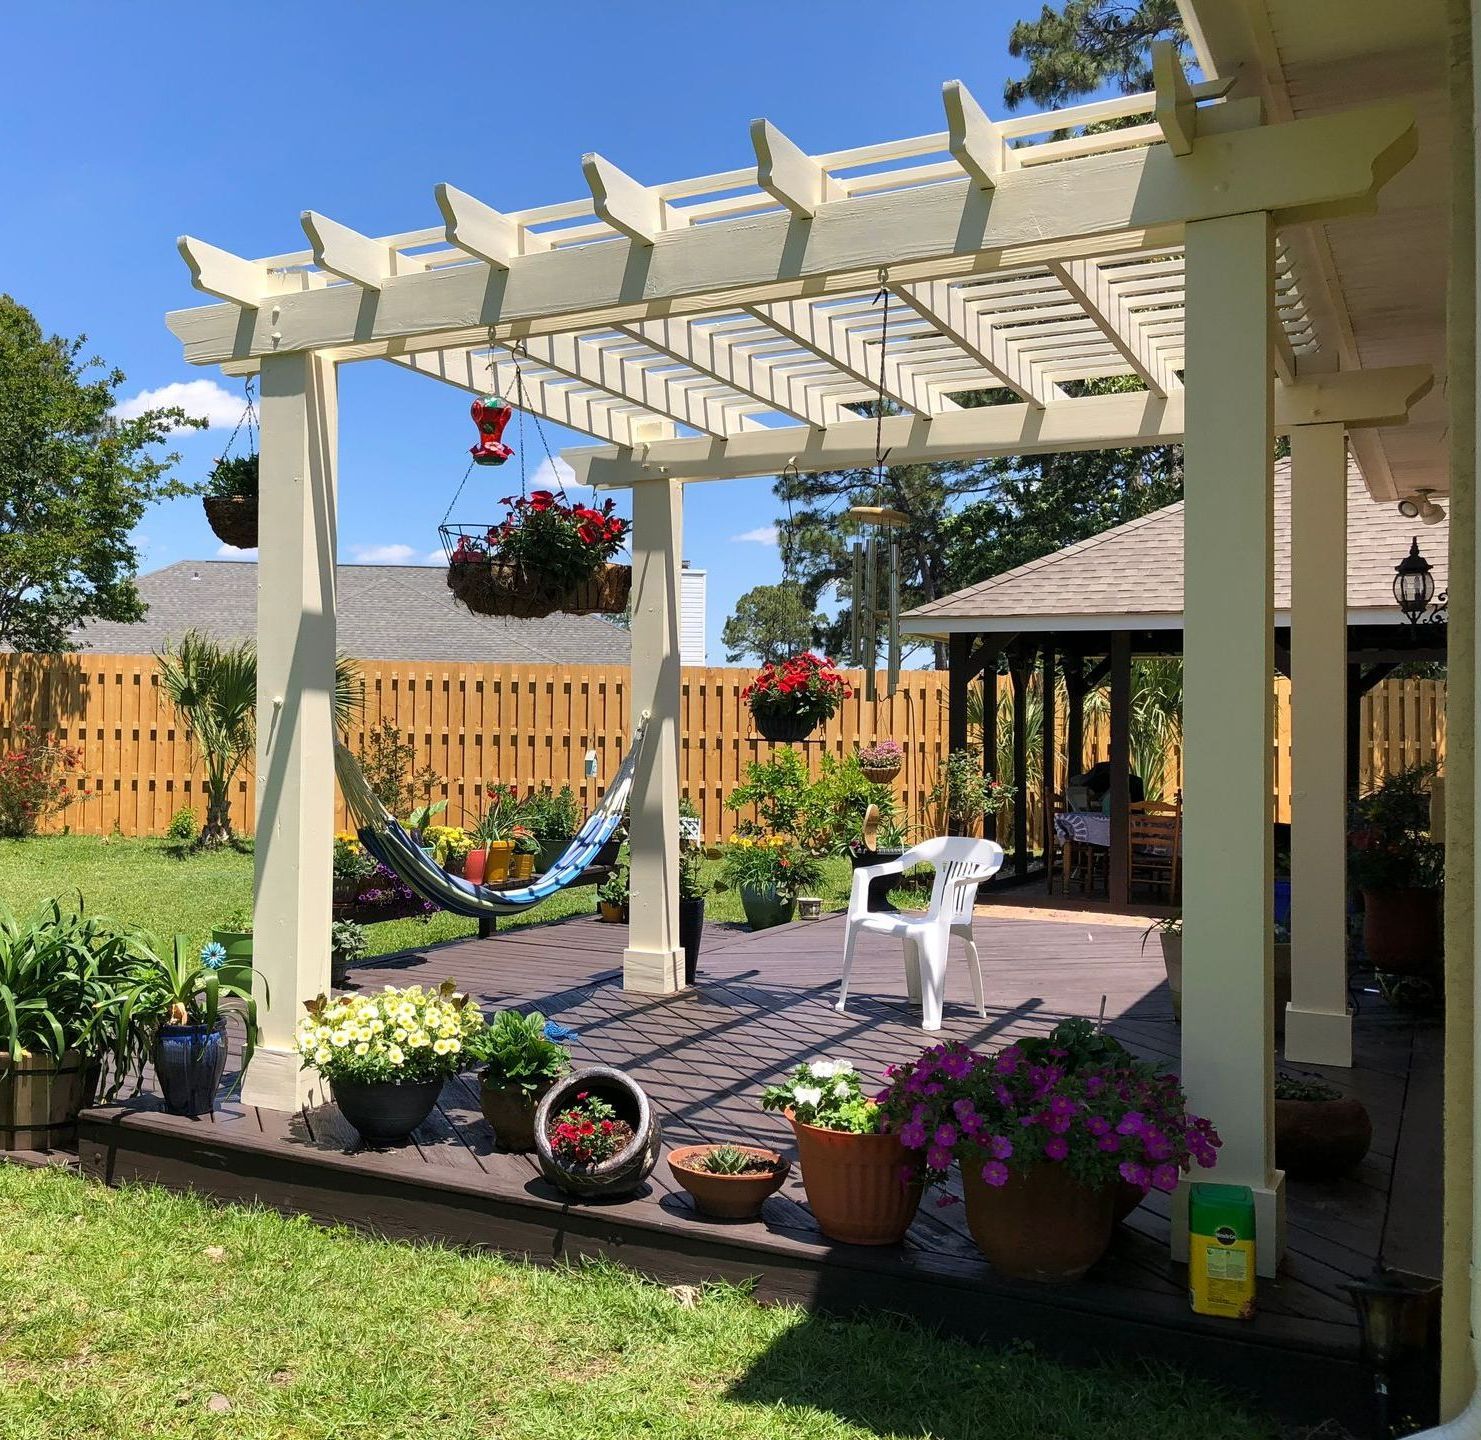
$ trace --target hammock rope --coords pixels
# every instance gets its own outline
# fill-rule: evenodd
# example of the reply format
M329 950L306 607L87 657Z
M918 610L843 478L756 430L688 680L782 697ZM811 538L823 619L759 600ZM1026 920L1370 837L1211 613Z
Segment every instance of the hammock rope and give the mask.
M464 918L486 919L517 914L546 900L579 877L620 825L632 788L649 716L644 712L631 746L609 788L555 864L527 886L497 889L476 885L445 872L421 848L371 790L352 751L336 743L336 771L345 800L366 850L423 899Z

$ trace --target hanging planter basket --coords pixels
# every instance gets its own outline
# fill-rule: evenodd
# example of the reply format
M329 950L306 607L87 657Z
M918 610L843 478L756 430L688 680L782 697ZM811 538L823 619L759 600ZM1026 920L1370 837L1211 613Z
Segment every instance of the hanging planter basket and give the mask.
M765 712L753 710L753 717L757 731L763 739L776 743L793 743L805 740L817 727L817 722L792 712L770 710Z
M448 560L447 585L457 600L475 614L521 618L542 618L556 612L575 614L620 614L627 608L632 582L631 566L606 563L593 576L573 588L561 586L537 571L478 552L470 553L470 548L484 544L489 527L443 526L440 531Z
M866 765L861 762L860 768L865 778L872 783L883 785L892 785L899 775L902 768L902 763L899 759L891 763L884 764Z
M213 533L225 544L240 549L252 549L258 545L258 501L256 497L242 497L204 496L203 502L206 518Z

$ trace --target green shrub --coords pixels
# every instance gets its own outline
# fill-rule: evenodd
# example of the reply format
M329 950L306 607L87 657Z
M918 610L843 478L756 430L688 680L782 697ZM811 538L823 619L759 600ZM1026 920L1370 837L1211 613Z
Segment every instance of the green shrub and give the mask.
M839 854L860 835L865 813L871 804L878 807L883 822L892 822L896 806L891 788L868 781L855 755L842 759L824 754L817 779L813 780L799 751L787 745L775 750L769 760L753 762L747 769L745 782L726 798L726 807L738 811L754 805L762 831L790 836L812 854Z
M520 807L519 821L543 841L568 839L579 830L581 822L580 806L570 785L564 785L559 792L547 787L530 795Z
M516 1089L533 1099L569 1068L570 1054L566 1048L548 1036L545 1017L537 1012L526 1014L512 1010L498 1012L485 1028L470 1036L466 1047L469 1057L482 1067L483 1079L493 1088Z
M166 831L166 838L174 841L187 843L193 841L199 832L199 822L193 810L188 807L180 807L173 816Z

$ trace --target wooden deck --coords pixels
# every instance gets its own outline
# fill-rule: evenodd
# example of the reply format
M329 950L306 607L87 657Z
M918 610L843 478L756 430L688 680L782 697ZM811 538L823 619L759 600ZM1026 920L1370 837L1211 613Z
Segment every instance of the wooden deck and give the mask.
M901 1250L834 1246L815 1230L796 1174L755 1224L701 1220L661 1163L644 1193L625 1202L568 1204L527 1158L496 1152L470 1077L448 1084L439 1109L405 1148L366 1152L333 1105L291 1115L228 1104L209 1122L165 1116L149 1097L84 1113L79 1150L84 1172L109 1181L143 1178L361 1225L394 1236L433 1236L545 1258L612 1255L673 1284L717 1276L754 1280L761 1296L841 1310L864 1304L917 1315L961 1333L996 1341L1020 1338L1067 1355L1157 1355L1250 1390L1296 1419L1335 1417L1361 1431L1368 1386L1358 1367L1356 1327L1344 1284L1369 1272L1382 1242L1389 1263L1438 1274L1438 1183L1429 1164L1439 1137L1439 1026L1415 1026L1370 995L1358 1015L1356 1069L1327 1077L1366 1100L1375 1124L1374 1149L1358 1174L1335 1185L1289 1184L1289 1255L1281 1278L1261 1285L1259 1318L1243 1324L1192 1315L1183 1276L1167 1257L1168 1201L1156 1196L1137 1211L1084 1283L1053 1290L997 1278L972 1246L960 1206L926 1203ZM626 930L583 918L371 961L351 974L359 987L452 977L486 1006L532 1006L574 1029L577 1061L618 1064L640 1078L661 1114L666 1145L744 1137L791 1147L788 1127L756 1105L761 1085L804 1059L843 1055L875 1073L927 1043L907 1009L898 947L869 936L861 943L850 1015L832 1010L843 933L840 916L755 934L724 925L708 927L696 992L663 1001L623 994L618 967ZM990 1013L983 1023L968 1006L965 974L953 965L943 1035L990 1047L1104 1006L1109 1028L1137 1053L1176 1065L1178 1037L1156 949L1142 950L1139 928L1085 919L1019 918L1005 907L977 918Z

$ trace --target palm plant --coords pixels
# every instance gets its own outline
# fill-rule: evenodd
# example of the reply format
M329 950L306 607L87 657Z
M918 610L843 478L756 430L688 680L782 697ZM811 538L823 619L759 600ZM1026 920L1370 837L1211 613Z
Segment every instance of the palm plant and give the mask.
M174 647L167 643L156 655L162 688L183 721L204 766L207 802L205 823L193 846L197 849L217 848L234 840L229 799L232 782L254 752L256 737L257 656L253 643L225 644L201 632L190 629ZM364 712L364 681L355 662L342 656L337 659L333 710L336 731L344 731Z

